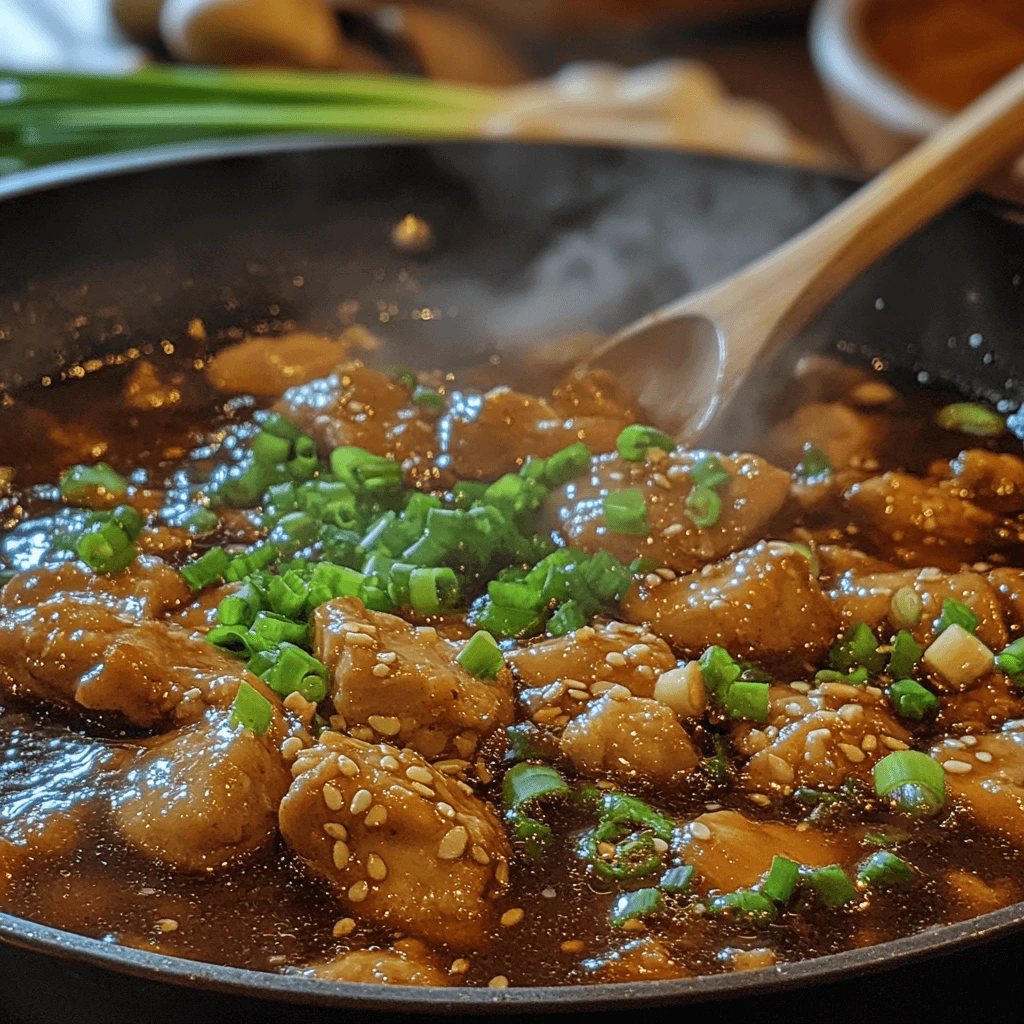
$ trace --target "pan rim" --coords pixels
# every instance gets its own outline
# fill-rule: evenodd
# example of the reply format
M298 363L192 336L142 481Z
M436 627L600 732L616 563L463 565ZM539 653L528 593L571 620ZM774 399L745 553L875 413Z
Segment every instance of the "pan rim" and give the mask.
M1020 930L1024 923L1024 901L965 921L936 927L884 943L748 971L666 980L581 985L512 987L502 990L483 988L425 988L324 981L299 975L276 974L184 959L132 948L59 929L0 912L0 941L18 948L142 979L218 993L333 1008L430 1013L463 1013L580 1012L638 1006L678 1005L745 997L772 991L785 991L891 970L918 961L978 946ZM121 175L229 159L374 146L501 146L501 140L440 140L336 137L305 134L218 140L153 147L132 152L89 157L12 173L0 178L0 202ZM768 165L771 169L855 184L855 179L828 171ZM564 142L530 142L517 146L614 150L620 147ZM713 154L682 153L728 164L765 164Z

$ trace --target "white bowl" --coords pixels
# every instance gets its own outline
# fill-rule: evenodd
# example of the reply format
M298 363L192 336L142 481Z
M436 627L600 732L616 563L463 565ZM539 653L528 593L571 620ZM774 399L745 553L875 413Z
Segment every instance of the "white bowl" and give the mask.
M947 112L914 94L887 69L874 60L866 43L862 19L870 4L879 0L818 0L811 19L810 46L812 59L831 102L835 116L844 135L867 169L874 171L886 166L940 126L950 116Z

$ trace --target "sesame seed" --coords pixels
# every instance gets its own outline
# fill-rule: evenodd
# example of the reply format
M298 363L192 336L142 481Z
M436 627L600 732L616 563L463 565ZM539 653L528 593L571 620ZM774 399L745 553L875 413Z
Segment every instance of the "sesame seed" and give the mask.
M347 722L343 715L337 714L329 716L329 723L332 729L336 731L343 732L347 727Z
M652 589L662 584L662 581L660 577L653 573L649 573L644 577L644 581L648 588Z
M655 573L662 579L666 581L672 581L676 579L676 574L672 569L665 567L655 569Z
M460 958L453 961L449 969L449 974L464 974L468 972L470 965L469 961L462 958Z
M339 770L343 776L349 777L353 777L359 773L359 767L357 763L347 756L341 755L338 759L338 764Z
M346 737L340 733L332 730L323 730L318 737L320 743L329 746L335 746L340 745L346 742Z
M470 767L469 762L461 759L446 759L432 763L432 767L437 771L447 775L454 775L464 771Z
M586 691L575 689L570 689L568 692L568 696L573 699L579 701L585 701L590 699L591 695L588 691Z
M438 801L435 805L435 809L438 813L447 818L454 818L456 814L455 810L449 803L442 801Z
M864 711L863 705L852 703L843 705L838 712L839 718L846 722L853 722L863 717Z
M348 837L348 830L344 825L338 822L325 822L323 826L323 830L329 837L340 840L346 840Z
M504 927L511 927L516 925L523 920L525 913L522 908L512 908L503 913L500 919L500 924Z
M972 747L977 745L978 741L977 737L972 735L965 735L962 739L963 746Z
M365 901L369 894L369 885L365 880L361 880L350 887L347 894L348 898L351 902L358 903Z
M284 758L289 761L294 760L298 753L304 746L302 739L296 736L292 736L285 740L281 746L281 753Z
M905 750L909 749L909 745L893 737L883 735L881 738L882 743L890 750Z
M283 706L301 719L306 719L307 717L311 720L316 709L316 705L308 701L297 691L292 691L283 701Z
M377 854L371 853L367 860L367 873L372 880L377 881L383 881L387 876L387 866L381 857Z
M861 741L861 748L866 751L870 752L877 749L877 737L872 734L866 734Z
M354 795L351 801L349 810L353 814L360 814L368 810L372 803L372 795L367 789L360 789Z
M620 684L616 684L609 689L606 696L613 700L620 701L626 700L632 696L630 690L626 687Z
M172 932L178 930L179 924L177 920L170 918L163 918L156 921L156 925L159 930L163 932Z
M436 798L436 791L430 787L418 782L411 782L410 785L414 791L425 798L432 799Z
M343 798L341 793L336 787L329 783L325 783L322 789L323 798L325 803L330 810L335 811L340 810L343 804Z
M748 799L759 806L769 806L772 800L766 794L758 793L753 793L748 796Z
M386 755L380 761L380 766L388 771L397 771L400 767L400 763L394 756Z
M548 899L555 898L557 894L555 889L551 887L547 887L541 891L541 896Z
M662 472L656 472L652 475L652 479L656 485L663 489L667 490L671 490L671 484L667 477Z
M376 641L373 637L362 633L354 632L350 630L344 634L345 642L352 645L368 647L375 646Z
M683 532L684 528L683 524L679 523L673 523L662 530L662 536L667 538L678 535L679 533Z
M509 987L509 979L503 975L496 975L490 979L487 986L493 989L505 989Z
M626 649L623 653L627 659L637 659L644 657L650 653L650 648L648 644L644 643L635 643Z
M789 717L801 717L803 713L803 708L799 703L795 702L787 703L784 709Z
M789 687L801 693L808 693L811 688L810 684L805 682L792 682Z
M333 844L332 851L332 859L335 866L338 870L343 870L347 865L350 859L351 854L350 849L344 840L338 840Z
M430 770L420 765L413 765L406 769L405 774L408 779L426 784L433 783L434 776Z
M599 696L608 692L616 685L608 680L598 680L591 685L590 690L594 696Z
M389 676L391 671L387 664L376 664L371 671L373 676L379 678L385 678Z
M585 947L584 941L577 939L563 941L560 946L561 951L567 953L575 953L582 952Z
M379 652L376 656L376 660L385 664L393 664L397 659L397 653L392 651L388 651L386 652Z
M399 718L394 716L386 716L372 715L367 718L367 722L374 730L382 735L389 736L396 736L401 730L401 722Z
M655 837L653 841L653 845L656 852L663 854L667 852L669 847L668 843L661 838Z
M473 860L480 864L485 865L490 863L491 858L483 848L475 844L471 848L470 853Z
M979 761L985 763L990 763L993 759L993 754L983 750L974 754L975 758Z
M959 760L948 760L941 765L947 771L953 774L964 774L969 773L972 769L972 765L967 762Z
M840 743L839 748L847 759L854 763L862 762L865 758L865 753L858 747L850 744Z
M388 815L388 810L384 805L379 803L372 806L365 816L364 823L367 827L378 827L382 825L387 821Z
M712 834L710 829L703 822L696 822L689 823L688 830L692 838L699 840L707 840L711 838Z
M509 880L509 869L508 864L504 859L500 860L495 868L494 874L497 882L502 885L506 885Z
M339 937L346 936L352 933L356 926L355 920L349 917L345 917L336 922L332 930L333 937Z
M605 662L612 667L625 667L627 663L623 654L619 652L613 651L606 654L605 658Z
M468 832L464 826L456 826L448 831L441 840L437 854L438 858L442 860L456 860L462 856L468 843L469 837Z

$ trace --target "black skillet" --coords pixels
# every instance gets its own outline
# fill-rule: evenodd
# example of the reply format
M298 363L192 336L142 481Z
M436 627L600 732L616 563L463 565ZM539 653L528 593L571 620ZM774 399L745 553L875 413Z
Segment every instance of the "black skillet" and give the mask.
M229 328L276 329L289 323L331 331L354 318L385 338L392 359L441 367L576 330L611 331L649 309L737 268L820 215L855 187L851 183L805 171L663 152L510 144L340 145L308 139L229 144L90 160L0 180L0 385L13 392L44 376L79 375L105 354L162 342L194 347L187 327L201 316L211 345ZM935 1014L959 1003L960 1011L997 1017L1019 974L1024 904L895 942L759 971L689 979L591 987L429 990L337 985L171 959L0 916L0 1021L304 1021L374 1017L390 1012L465 1013L601 1012L733 998L745 1001L739 1012L800 1019ZM974 198L910 241L845 293L766 378L783 381L787 363L806 350L838 352L852 361L879 360L897 380L944 386L1016 409L1024 390L1024 349L1017 340L1024 317L1024 232L1013 211ZM391 228L409 212L429 223L434 243L416 253L396 247ZM757 433L760 394L747 403L737 429Z

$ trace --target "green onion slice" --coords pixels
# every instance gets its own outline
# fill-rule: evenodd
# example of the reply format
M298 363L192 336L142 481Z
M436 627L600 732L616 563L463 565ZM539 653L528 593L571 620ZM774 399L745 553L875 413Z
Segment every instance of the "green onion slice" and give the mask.
M754 890L740 890L712 898L707 905L709 911L715 913L728 913L748 919L752 922L769 923L777 918L778 912L774 903L765 895Z
M937 710L939 702L936 696L922 685L913 679L899 679L889 687L888 696L894 709L900 717L913 720L920 720Z
M726 485L732 480L716 456L710 455L697 462L690 471L690 475L695 485L715 489Z
M229 722L232 727L242 726L253 731L257 735L263 735L269 728L272 716L271 702L248 683L243 681L240 685L233 705Z
M727 689L723 702L724 707L729 718L763 722L767 719L769 706L769 684L760 682L735 681Z
M795 470L796 475L810 482L816 482L822 480L834 471L833 465L827 453L822 449L809 443L804 444L803 456Z
M192 590L197 591L220 581L224 578L231 560L223 548L215 547L181 568L180 573Z
M657 887L664 892L676 894L685 894L689 892L695 872L694 865L683 865L670 868L662 875Z
M646 459L648 448L659 448L666 452L672 452L676 446L675 442L670 436L655 428L639 424L633 424L626 427L620 432L616 444L616 448L620 456L628 461L642 462Z
M946 805L945 769L925 753L913 750L894 751L876 763L873 769L873 777L876 794L891 801L898 809L910 814L928 816L936 814Z
M773 859L769 870L760 885L760 891L777 903L785 903L789 901L796 887L800 874L801 869L799 864L785 857L776 855Z
M642 888L619 896L613 905L610 917L611 924L616 927L620 927L631 920L644 918L657 913L663 908L664 902L661 891L657 888Z
M977 615L964 603L955 599L946 599L943 601L941 616L936 626L936 635L941 634L945 629L954 624L959 625L969 633L973 635L978 626L980 621Z
M716 491L709 487L697 484L688 494L685 503L685 514L699 529L709 529L719 522L722 511L722 500Z
M859 899L859 892L841 865L835 864L824 867L803 870L802 882L813 891L827 907L838 908Z
M936 422L942 429L961 432L980 437L998 437L1005 432L1005 418L981 403L954 403L944 407L937 415Z
M445 406L445 399L443 395L435 389L429 388L418 384L414 389L412 396L412 402L422 408L434 411L443 411Z
M478 679L495 680L504 665L504 658L494 638L485 630L477 630L456 658L456 660L465 670Z
M503 785L503 793L505 805L508 810L517 811L544 797L569 795L570 788L559 773L551 766L522 762L509 769L504 778Z
M894 639L888 662L887 671L892 680L905 680L911 678L914 670L921 658L923 651L923 647L915 641L912 635L907 630L900 630Z
M906 861L887 850L881 850L871 855L861 866L858 872L858 881L868 885L906 885L913 881L914 873L912 868Z
M910 586L903 586L894 593L890 602L891 621L898 629L911 629L919 624L922 616L923 608L922 600L919 594Z
M604 497L603 502L604 515L607 527L610 532L634 535L648 535L650 530L647 507L643 492L638 488L611 492Z

